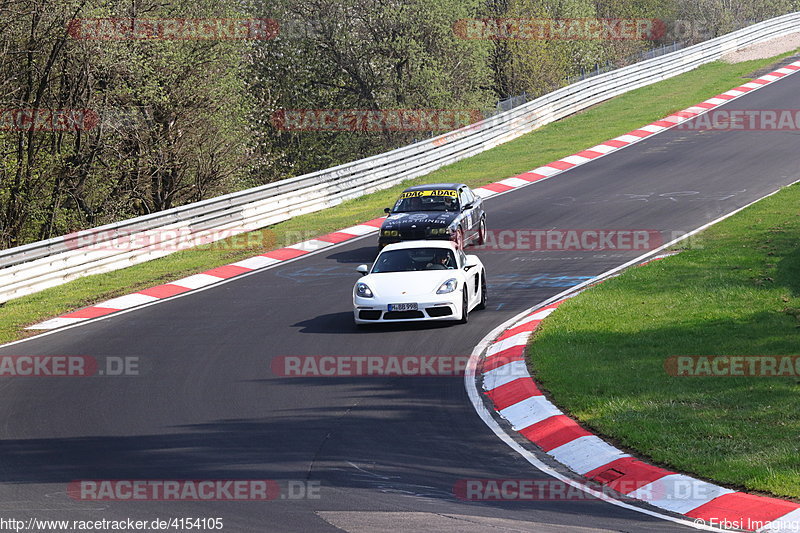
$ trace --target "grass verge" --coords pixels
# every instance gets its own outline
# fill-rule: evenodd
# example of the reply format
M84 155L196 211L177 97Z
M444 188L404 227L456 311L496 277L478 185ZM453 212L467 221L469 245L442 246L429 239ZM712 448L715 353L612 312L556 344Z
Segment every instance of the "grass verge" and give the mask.
M716 62L677 77L627 93L583 112L551 124L513 141L398 186L350 201L318 213L301 216L253 233L199 248L179 252L166 257L113 272L83 278L48 290L0 304L0 344L35 334L24 327L88 305L232 262L381 216L383 208L392 204L403 188L417 183L456 181L478 186L521 173L592 146L695 104L743 83L741 77L791 54L784 54L770 59L731 64Z
M695 240L695 245L675 256L627 271L565 302L533 337L529 346L529 363L537 380L568 413L598 432L666 466L737 487L783 497L800 498L800 375L789 377L671 377L665 369L665 359L676 355L800 355L800 185L793 185L712 227Z

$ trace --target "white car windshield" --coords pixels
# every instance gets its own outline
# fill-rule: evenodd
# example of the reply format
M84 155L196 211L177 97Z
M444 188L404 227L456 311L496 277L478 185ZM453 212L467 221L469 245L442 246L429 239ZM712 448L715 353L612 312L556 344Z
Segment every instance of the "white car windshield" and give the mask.
M380 254L372 268L371 273L403 272L412 271L434 270L457 269L456 258L451 250L442 248L416 248L385 251Z

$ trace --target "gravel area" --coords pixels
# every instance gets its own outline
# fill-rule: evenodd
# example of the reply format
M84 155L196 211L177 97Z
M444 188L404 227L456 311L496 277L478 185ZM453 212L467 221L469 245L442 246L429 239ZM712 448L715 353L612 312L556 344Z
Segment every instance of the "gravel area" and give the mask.
M798 32L757 44L742 48L724 55L721 59L728 63L737 63L752 60L765 59L800 48L800 32Z

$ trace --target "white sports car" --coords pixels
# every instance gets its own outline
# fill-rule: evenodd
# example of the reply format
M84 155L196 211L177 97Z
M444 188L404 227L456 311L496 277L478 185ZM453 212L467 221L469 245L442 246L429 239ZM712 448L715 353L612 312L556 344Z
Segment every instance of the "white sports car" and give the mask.
M364 277L355 284L353 293L354 317L356 324L363 324L427 320L456 320L466 324L470 309L484 309L487 295L485 269L478 256L466 255L451 241L407 241L386 246L380 253L372 266L362 265L357 269Z

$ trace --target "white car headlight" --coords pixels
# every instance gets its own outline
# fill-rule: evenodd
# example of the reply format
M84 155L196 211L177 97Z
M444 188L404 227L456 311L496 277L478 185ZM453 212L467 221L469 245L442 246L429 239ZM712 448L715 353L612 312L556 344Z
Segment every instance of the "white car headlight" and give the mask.
M356 283L356 295L360 297L367 298L372 298L373 294L370 288L363 282Z
M440 294L445 294L450 293L456 290L458 283L456 278L451 278L444 282L435 293Z

